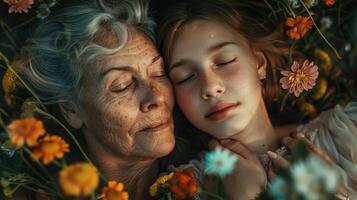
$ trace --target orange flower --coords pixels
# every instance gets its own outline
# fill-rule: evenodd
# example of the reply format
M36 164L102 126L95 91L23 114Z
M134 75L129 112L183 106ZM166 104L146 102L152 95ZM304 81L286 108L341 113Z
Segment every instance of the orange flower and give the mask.
M118 183L115 181L109 181L107 186L103 188L102 192L103 196L103 200L128 200L129 198L129 196L127 192L123 190L124 188L124 187L123 183Z
M170 180L170 190L176 199L181 199L192 198L198 191L198 184L194 174L192 168L190 168L184 170L180 172L176 172Z
M11 142L17 146L17 147L21 147L26 141L26 143L29 147L37 145L37 138L42 135L45 134L45 129L44 129L42 121L40 121L34 118L23 118L25 119L15 120L10 124L7 126L8 134L9 132Z
M314 87L318 76L318 67L312 62L307 61L309 60L305 60L303 64L301 66L298 62L294 61L291 67L291 71L282 71L281 74L285 76L279 80L282 85L282 89L289 89L289 93L293 93L297 97L300 95L303 90L308 90Z
M334 5L335 1L336 0L324 0L322 1L326 4L324 5L330 6Z
M69 166L65 168L60 171L59 180L60 185L65 194L71 196L87 196L91 194L97 187L99 182L99 177L97 169L92 165L87 163L77 163Z
M36 147L32 155L36 159L42 159L42 161L45 165L51 162L56 158L59 159L63 157L65 152L69 152L69 145L60 137L55 135L53 136L46 136L40 140L38 145Z
M298 15L295 19L291 18L288 18L286 21L286 26L291 27L287 32L291 39L296 40L297 40L304 36L307 32L309 30L312 28L313 23L309 17L299 16Z

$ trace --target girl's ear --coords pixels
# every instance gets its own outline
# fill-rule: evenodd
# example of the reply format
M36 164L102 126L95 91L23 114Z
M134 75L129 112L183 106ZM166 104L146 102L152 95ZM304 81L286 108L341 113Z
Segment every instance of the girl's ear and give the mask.
M72 104L65 103L61 103L59 104L60 110L63 116L67 122L70 126L76 129L80 129L82 127L83 123L83 122L79 115L78 109Z
M257 59L257 72L260 80L262 80L266 78L266 70L268 63L266 58L263 52L261 51L257 51L256 49L253 53L253 56L254 54L256 61Z

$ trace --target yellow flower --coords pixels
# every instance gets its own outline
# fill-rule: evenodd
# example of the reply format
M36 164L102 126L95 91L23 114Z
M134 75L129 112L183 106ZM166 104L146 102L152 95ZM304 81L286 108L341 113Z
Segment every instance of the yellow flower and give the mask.
M87 196L91 194L97 187L99 182L99 177L97 169L92 165L87 163L77 163L69 166L65 168L60 171L59 180L60 185L65 194L69 196Z
M6 103L10 105L12 102L11 96L12 94L15 90L18 83L18 80L14 72L9 69L8 68L4 75L2 81L2 88L4 92L4 95Z
M327 52L319 48L317 48L314 50L314 54L317 59L317 61L320 67L326 72L327 72L331 69L332 65L332 61L331 58Z
M41 159L42 161L45 165L51 162L56 158L59 159L63 157L65 152L69 152L69 146L61 137L54 135L52 136L46 136L39 141L39 143L34 150L32 156L36 159Z
M8 125L7 127L8 133L9 133L11 142L17 146L18 147L20 147L24 145L25 142L29 147L37 145L37 138L42 135L45 134L45 130L43 126L43 122L34 118L23 118L25 119L15 120Z
M299 106L300 111L305 113L309 115L310 118L314 117L316 115L317 111L314 105L310 103L305 102L305 103L300 104L300 108Z
M123 183L118 183L115 181L109 181L107 186L103 188L102 195L103 193L103 200L128 200L129 198L129 196L127 192L123 190L124 188L124 187Z
M171 173L167 175L161 176L156 180L154 184L151 185L149 191L150 195L154 197L154 195L155 197L159 186L164 184L172 178L174 174L174 172L171 172Z
M323 78L319 78L317 81L317 83L314 91L312 97L313 99L318 100L322 98L326 93L328 85L328 84L327 80Z

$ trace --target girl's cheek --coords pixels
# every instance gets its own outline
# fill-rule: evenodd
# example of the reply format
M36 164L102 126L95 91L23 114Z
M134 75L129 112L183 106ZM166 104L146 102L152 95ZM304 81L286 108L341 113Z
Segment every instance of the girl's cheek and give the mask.
M181 108L182 109L188 108L193 104L190 104L194 101L193 97L195 96L192 92L192 91L185 89L176 89L175 92L176 100L179 105Z

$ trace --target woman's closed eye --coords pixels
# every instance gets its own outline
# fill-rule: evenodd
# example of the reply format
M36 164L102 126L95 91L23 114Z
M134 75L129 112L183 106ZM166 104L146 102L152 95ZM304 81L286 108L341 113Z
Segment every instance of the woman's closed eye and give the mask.
M119 83L114 83L111 87L111 91L114 92L123 92L127 90L132 86L134 85L134 83L131 79L130 81L127 81Z
M154 77L160 78L161 77L165 77L166 75L166 74L165 70L161 70L159 71L153 72L151 76Z

